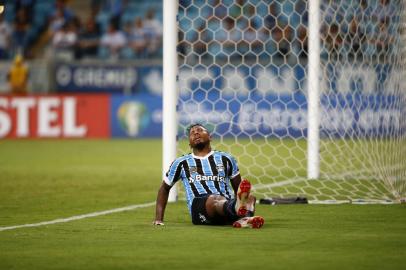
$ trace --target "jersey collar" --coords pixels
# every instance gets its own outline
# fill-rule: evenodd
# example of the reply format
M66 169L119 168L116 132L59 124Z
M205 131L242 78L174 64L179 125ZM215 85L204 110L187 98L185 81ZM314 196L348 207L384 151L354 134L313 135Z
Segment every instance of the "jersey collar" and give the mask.
M206 158L214 153L213 149L212 151L210 151L207 155L203 156L204 157L194 155L194 153L192 153L192 157L196 159L206 159Z

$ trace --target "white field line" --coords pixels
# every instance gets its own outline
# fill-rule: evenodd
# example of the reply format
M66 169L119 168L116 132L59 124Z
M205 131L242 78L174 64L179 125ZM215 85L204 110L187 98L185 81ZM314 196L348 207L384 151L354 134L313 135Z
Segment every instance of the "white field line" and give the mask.
M15 229L29 227L37 227L46 225L50 225L60 223L64 223L68 222L87 218L94 217L116 213L121 212L135 210L135 209L149 207L155 205L155 202L150 202L148 203L132 205L131 205L119 208L97 212L69 217L67 218L56 219L54 220L41 222L37 223L27 224L18 225L6 227L0 227L0 231L12 230Z

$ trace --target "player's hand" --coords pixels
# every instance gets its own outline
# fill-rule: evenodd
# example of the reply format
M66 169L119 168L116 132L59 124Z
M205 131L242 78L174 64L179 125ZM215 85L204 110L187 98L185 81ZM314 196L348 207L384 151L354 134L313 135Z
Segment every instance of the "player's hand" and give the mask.
M162 221L156 220L153 222L154 227L155 226L164 226L164 223Z

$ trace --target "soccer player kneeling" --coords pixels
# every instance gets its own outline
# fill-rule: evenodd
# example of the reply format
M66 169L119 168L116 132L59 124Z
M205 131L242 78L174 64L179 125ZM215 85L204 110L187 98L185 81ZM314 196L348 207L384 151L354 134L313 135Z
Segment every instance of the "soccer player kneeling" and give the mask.
M251 188L251 183L246 179L241 180L237 163L234 157L228 153L219 151L212 150L211 145L211 136L207 129L201 124L193 124L188 128L189 140L189 144L193 152L180 157L174 160L166 174L158 192L156 206L156 216L153 225L163 225L164 214L170 189L178 180L182 180L185 189L188 208L191 215L193 224L198 225L232 225L237 228L247 227L254 228L261 228L264 223L264 219L259 216L255 216L255 206L256 198L250 194Z

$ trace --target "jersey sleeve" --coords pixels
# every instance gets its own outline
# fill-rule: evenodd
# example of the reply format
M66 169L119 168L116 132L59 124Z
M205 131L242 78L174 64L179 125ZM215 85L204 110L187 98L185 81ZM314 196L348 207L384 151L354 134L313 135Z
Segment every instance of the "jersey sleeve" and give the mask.
M182 165L181 161L179 159L175 159L177 160L173 161L165 175L163 180L167 185L172 186L179 180L181 175Z
M236 160L233 156L228 157L230 158L231 164L232 165L231 172L231 179L235 177L239 174L240 174L240 173L237 161Z

